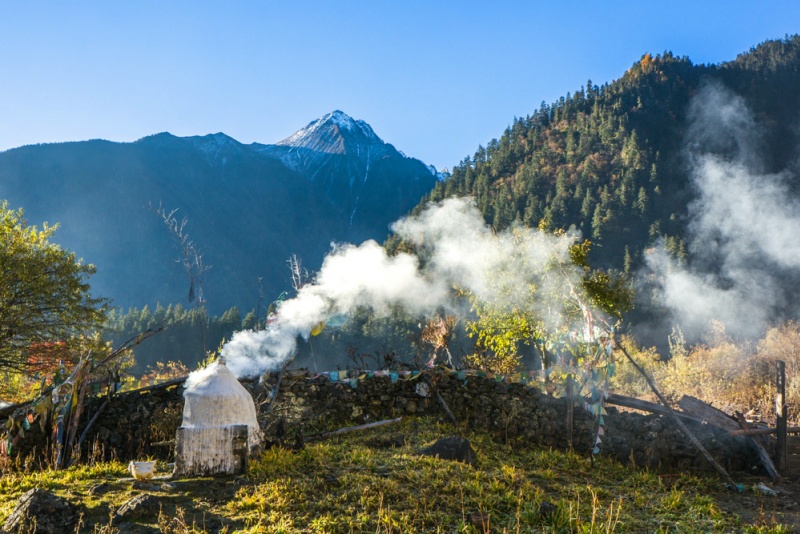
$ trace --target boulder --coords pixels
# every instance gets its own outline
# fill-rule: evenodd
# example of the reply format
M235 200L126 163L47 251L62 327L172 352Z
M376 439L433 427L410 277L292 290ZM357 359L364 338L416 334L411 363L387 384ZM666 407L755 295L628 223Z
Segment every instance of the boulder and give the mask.
M432 445L420 451L420 455L436 457L447 460L461 461L470 465L474 465L477 461L476 455L468 440L461 437L455 436L440 439Z
M161 508L161 504L158 498L149 494L140 494L127 501L116 511L115 518L115 522L122 520L130 521L132 519L142 518L149 519L156 518Z
M3 532L27 532L39 534L60 534L73 531L79 516L79 508L65 499L57 496L46 490L39 488L34 488L25 493L19 500L11 514L3 525Z

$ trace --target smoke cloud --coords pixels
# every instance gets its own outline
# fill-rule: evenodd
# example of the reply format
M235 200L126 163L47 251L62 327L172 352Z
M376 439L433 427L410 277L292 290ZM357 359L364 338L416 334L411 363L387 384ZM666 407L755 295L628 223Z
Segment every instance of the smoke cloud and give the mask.
M800 242L797 238L797 230L800 226L800 206L790 193L788 181L792 176L789 170L776 174L766 174L760 157L761 143L758 126L744 101L719 84L706 84L691 104L692 123L689 129L689 154L692 164L692 178L698 197L689 207L689 265L679 264L660 247L647 255L648 276L657 278L660 300L670 309L673 322L680 325L687 337L698 338L713 319L722 321L731 333L745 337L759 336L769 324L790 312L795 312L786 296L787 281L796 281L800 268Z
M251 375L278 368L295 353L299 338L307 339L315 326L334 316L349 314L362 307L370 308L378 317L387 317L394 306L400 306L416 316L430 316L443 309L451 313L459 313L454 300L454 286L468 290L479 297L502 307L539 306L535 311L555 322L561 319L561 311L553 304L557 299L534 303L524 297L527 291L543 292L554 297L579 290L581 273L575 267L565 267L569 262L569 247L578 238L577 234L556 236L530 229L514 228L497 235L488 227L471 199L455 198L429 205L419 216L401 219L392 226L393 231L417 249L419 256L403 252L391 257L375 241L367 241L358 246L348 245L336 246L325 259L313 282L302 287L295 298L282 302L265 330L237 332L220 353L236 376ZM554 261L562 266L556 270L550 269Z

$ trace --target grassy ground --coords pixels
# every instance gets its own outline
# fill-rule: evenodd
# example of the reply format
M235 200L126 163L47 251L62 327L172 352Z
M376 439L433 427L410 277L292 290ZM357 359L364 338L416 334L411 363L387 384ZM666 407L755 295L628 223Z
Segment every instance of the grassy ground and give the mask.
M124 466L115 462L57 472L7 473L0 480L0 522L5 521L19 496L32 487L43 487L85 507L81 532L119 532L120 526L110 524L113 511L138 493L151 493L159 499L162 511L121 526L125 532L368 532L372 533L441 532L563 532L567 533L614 532L776 532L792 532L792 528L777 524L788 516L778 512L780 497L765 497L750 484L742 495L728 491L718 480L684 475L660 475L598 457L593 464L586 456L531 447L524 443L499 444L480 434L466 434L478 456L477 466L419 456L416 452L441 437L458 433L454 427L423 419L406 421L398 425L314 442L298 452L273 448L252 464L246 477L187 479L143 486L128 479ZM389 441L402 435L406 444L388 448Z

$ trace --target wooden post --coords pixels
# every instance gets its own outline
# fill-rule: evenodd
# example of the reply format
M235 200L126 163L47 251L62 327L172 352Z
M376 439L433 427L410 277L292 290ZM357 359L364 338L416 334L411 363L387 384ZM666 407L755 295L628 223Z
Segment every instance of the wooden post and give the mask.
M573 421L574 417L573 394L573 381L572 374L568 374L566 382L567 413L566 429L567 431L567 444L569 449L573 450Z
M777 431L776 454L775 463L778 470L781 474L785 476L787 460L787 413L785 401L785 388L786 378L784 361L777 361L776 394L775 404L777 424L776 425Z

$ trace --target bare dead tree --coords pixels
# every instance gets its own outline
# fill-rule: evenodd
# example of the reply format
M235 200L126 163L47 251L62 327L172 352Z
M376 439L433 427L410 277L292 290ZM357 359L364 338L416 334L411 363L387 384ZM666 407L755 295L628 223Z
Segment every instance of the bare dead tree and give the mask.
M309 281L309 274L307 270L302 267L301 260L293 253L287 261L291 273L292 281L292 286L295 292L299 292L302 287Z
M184 215L179 221L176 215L178 208L167 211L160 202L158 207L155 211L169 228L170 232L179 245L180 257L177 262L181 263L189 279L188 301L194 305L198 314L206 303L204 292L204 274L212 267L205 264L203 256L186 231L188 220ZM199 321L204 357L207 349L204 322L200 316Z
M296 294L299 293L303 286L307 284L310 278L308 271L303 267L300 259L296 254L292 254L287 261L288 266L290 270L292 281L292 286ZM317 370L316 361L311 338L309 336L308 341L315 373Z
M260 316L263 298L264 296L263 290L262 277L257 277L258 289L258 296L256 310L255 321L255 325L254 330L259 332L260 328Z

